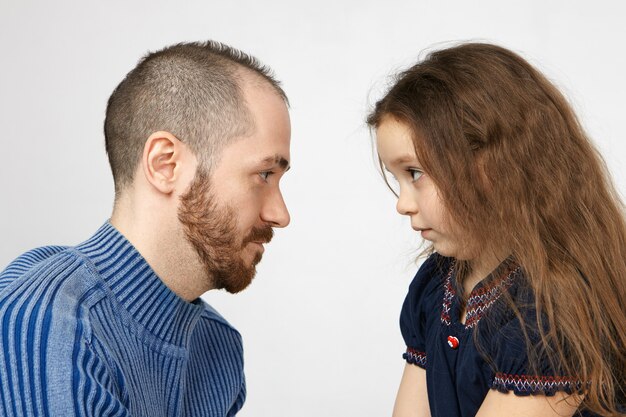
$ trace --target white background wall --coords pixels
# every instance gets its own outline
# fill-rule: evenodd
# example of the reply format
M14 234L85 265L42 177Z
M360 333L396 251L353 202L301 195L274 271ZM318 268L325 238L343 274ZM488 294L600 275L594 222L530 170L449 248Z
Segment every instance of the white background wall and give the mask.
M113 188L104 149L102 129L106 100L116 85L144 53L180 41L218 39L253 54L274 68L292 101L292 170L284 179L284 193L292 215L292 225L279 232L267 251L253 285L239 296L213 292L205 296L244 336L249 397L241 416L389 416L401 372L403 345L397 323L401 303L416 266L411 262L418 242L407 221L395 213L393 197L386 191L374 165L370 138L363 121L371 104L379 97L390 73L414 61L421 50L450 41L475 39L496 42L522 53L562 87L604 155L621 195L626 193L626 148L623 125L626 103L625 5L619 1L438 1L328 1L202 1L172 2L149 0L65 1L0 0L0 269L24 250L46 244L75 244L90 236L111 213Z

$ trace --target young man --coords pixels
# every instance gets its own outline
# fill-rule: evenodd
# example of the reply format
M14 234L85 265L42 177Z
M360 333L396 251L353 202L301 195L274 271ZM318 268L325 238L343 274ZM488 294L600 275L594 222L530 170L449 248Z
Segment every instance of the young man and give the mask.
M112 216L91 238L74 247L49 246L32 250L19 257L0 274L0 416L232 416L242 407L245 397L241 336L214 310L199 298L205 291L222 288L234 293L248 286L274 227L286 227L290 219L279 188L279 179L289 167L290 124L284 92L265 67L246 54L216 42L178 44L146 56L116 88L109 100L105 124L106 145L115 183L116 198Z

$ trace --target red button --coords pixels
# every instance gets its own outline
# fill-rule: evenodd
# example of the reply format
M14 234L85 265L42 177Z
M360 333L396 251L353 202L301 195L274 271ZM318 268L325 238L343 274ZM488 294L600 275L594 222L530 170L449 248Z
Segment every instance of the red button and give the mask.
M453 336L448 336L447 340L448 344L451 348L456 350L459 346L459 339Z

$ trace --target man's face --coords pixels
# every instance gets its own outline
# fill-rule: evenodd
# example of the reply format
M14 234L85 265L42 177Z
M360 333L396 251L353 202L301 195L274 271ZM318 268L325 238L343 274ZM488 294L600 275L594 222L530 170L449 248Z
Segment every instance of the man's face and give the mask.
M263 86L255 86L246 91L246 102L254 120L254 134L236 140L224 148L210 178L199 168L189 190L182 196L178 214L187 238L194 247L206 269L213 288L223 288L232 293L239 292L249 285L256 272L255 267L260 260L264 249L263 244L271 241L273 227L284 227L288 225L290 218L279 188L279 180L289 167L290 153L290 122L285 102L272 90Z

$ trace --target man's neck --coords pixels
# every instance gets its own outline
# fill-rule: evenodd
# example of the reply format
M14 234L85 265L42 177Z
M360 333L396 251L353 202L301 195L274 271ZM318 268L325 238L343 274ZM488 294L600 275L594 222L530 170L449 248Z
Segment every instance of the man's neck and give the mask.
M165 285L182 299L189 302L196 299L205 292L211 289L210 282L206 276L203 266L190 243L184 237L184 233L180 227L173 226L160 221L158 217L125 215L114 209L110 222L138 251Z

